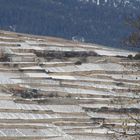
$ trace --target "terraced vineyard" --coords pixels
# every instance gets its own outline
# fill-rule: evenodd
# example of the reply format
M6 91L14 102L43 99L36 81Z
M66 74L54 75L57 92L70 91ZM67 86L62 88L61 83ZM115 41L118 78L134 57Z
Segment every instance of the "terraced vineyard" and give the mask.
M57 38L36 36L0 31L0 140L16 140L20 139L37 140L116 140L140 140L140 61L126 57L130 54L134 55L138 52L130 52L130 51L114 49L94 44L87 44L69 41Z

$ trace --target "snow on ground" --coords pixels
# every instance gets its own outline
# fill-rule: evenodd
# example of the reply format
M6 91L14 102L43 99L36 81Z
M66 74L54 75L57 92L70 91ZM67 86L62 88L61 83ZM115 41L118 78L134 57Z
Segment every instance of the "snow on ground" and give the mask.
M119 79L126 80L131 80L140 81L140 75L131 74L127 74L124 73L120 74L100 74L104 76L107 75L105 76L110 76L114 79L118 79L119 81Z
M13 39L11 40L16 39L15 37L5 36L1 36L0 34L0 39Z
M25 77L34 78L51 78L45 73L24 73Z
M43 68L39 66L33 66L31 67L23 67L19 69L21 70L43 70Z
M20 45L21 45L20 48L23 49L29 50L28 49L38 50L42 51L40 50L45 50L41 47L37 46L32 46L30 45L26 42L21 42Z
M111 84L105 84L101 83L99 84L87 82L63 82L63 84L72 85L84 87L90 87L88 88L92 87L97 88L110 90L115 88L116 89L128 89L128 87L121 87Z
M127 126L129 126L129 132L132 133L135 126L140 126L133 122L132 126L132 119L126 114L134 115L134 117L139 117L139 110L136 114L132 113L140 109L139 99L139 95L140 78L138 66L127 64L133 61L122 57L113 57L117 55L126 56L130 54L135 55L135 52L107 47L94 44L89 44L72 42L59 39L40 37L17 35L6 37L5 33L5 37L0 38L1 49L3 48L3 44L7 45L6 54L13 54L15 48L15 52L21 51L26 53L19 53L19 55L31 55L25 52L35 52L32 50L45 51L43 50L72 51L94 51L100 55L96 59L96 56L89 58L80 65L74 65L76 60L82 60L78 58L69 58L62 60L55 60L60 62L46 62L45 58L39 60L44 61L39 63L44 65L38 65L37 63L21 62L3 62L0 63L0 84L13 84L8 87L8 85L1 85L1 87L7 87L13 94L15 91L9 89L17 84L20 88L14 95L5 93L5 91L1 89L0 98L0 118L3 122L0 123L1 128L0 131L0 139L6 136L12 139L25 138L33 139L37 136L38 139L50 139L46 136L52 136L51 139L60 140L74 140L75 138L78 140L110 140L116 136L111 134L115 132L108 131L104 126L109 126L114 127L120 130L124 127L123 124L127 121ZM30 93L30 90L42 96L29 99L28 94L23 97L24 92L20 92L22 89ZM125 112L118 112L123 108ZM137 60L134 61L138 64ZM20 65L14 65L15 63ZM123 138L119 139L127 140ZM38 59L36 55L34 56ZM20 69L24 71L19 71Z
M137 53L124 50L94 50L97 54L101 55L112 56L122 56L126 57L131 54L132 56L133 54L133 56L137 54Z
M50 75L50 77L54 79L57 79L66 80L64 79L69 80L75 80L77 79L73 76L68 76L60 75L62 76L56 75Z
M119 64L111 63L98 64L88 63L84 63L86 64L71 66L55 67L48 67L47 66L46 71L55 72L69 72L84 71L123 71L128 70L129 72L129 69L127 69L123 66Z
M12 84L17 83L22 81L19 79L17 80L11 78L16 78L17 77L18 79L19 75L15 73L6 73L0 72L0 84Z
M52 87L54 88L50 87L41 87L41 90L46 91L56 92L54 91L58 92L62 93L61 92L74 94L77 95L75 94L88 95L86 94L91 95L104 96L102 95L107 96L111 96L116 97L114 96L127 97L134 97L132 98L137 97L139 96L136 96L132 93L131 92L127 93L127 92L122 94L121 92L117 93L109 91L104 91L94 90L86 89L76 88L62 87Z
M72 112L84 112L80 106L74 105L64 105L66 106L62 105L48 105L47 107L51 110L53 110L55 112L67 112L65 113Z
M73 62L44 62L41 64L46 64L48 65L51 64L49 65L54 64L73 64Z
M58 51L86 51L86 49L82 48L77 48L69 47L65 47L51 46L45 46L47 47L42 47L46 50L50 50L55 51L53 50Z
M21 44L21 42L10 42L0 41L0 44L7 44L10 45L8 44L14 45ZM16 45L16 47L17 47L17 46ZM19 45L19 47L20 47L20 46Z

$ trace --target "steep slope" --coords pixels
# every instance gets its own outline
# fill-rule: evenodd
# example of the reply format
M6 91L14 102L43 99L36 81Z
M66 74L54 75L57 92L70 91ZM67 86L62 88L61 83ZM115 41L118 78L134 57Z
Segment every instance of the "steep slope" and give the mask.
M122 44L120 43L124 37L128 36L131 31L130 27L125 24L126 17L130 16L135 17L139 15L140 9L140 2L135 0L126 0L112 0L108 1L102 0L81 0L40 0L36 1L32 0L0 0L0 28L3 29L20 32L33 34L54 36L59 37L67 38L68 39L72 39L72 37L83 38L87 42L92 42L109 46L114 46L118 47Z
M140 135L140 88L140 61L138 60L126 58L129 54L134 55L138 52L134 52L118 49L113 49L95 44L89 44L74 42L58 38L35 36L24 34L19 34L11 32L0 31L0 139L3 140L55 140L117 140L138 140Z

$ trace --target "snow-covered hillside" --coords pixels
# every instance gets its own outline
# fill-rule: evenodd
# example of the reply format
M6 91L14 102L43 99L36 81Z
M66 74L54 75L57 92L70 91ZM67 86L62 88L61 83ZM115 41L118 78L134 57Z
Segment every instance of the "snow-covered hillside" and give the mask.
M90 42L108 46L115 47L122 47L121 41L130 34L132 30L131 27L126 24L125 19L130 16L135 17L139 16L140 10L140 0L11 0L0 0L0 29L8 30L13 31L32 34L53 36L58 37L66 38L70 40L75 37L78 38L82 38L86 42Z
M118 49L109 48L95 44L90 44L75 42L59 38L36 36L25 34L19 34L11 32L0 31L0 140L139 140L140 133L140 64L138 59L128 57L130 54L134 56L139 52L134 52Z

